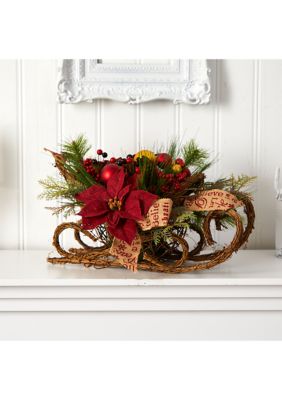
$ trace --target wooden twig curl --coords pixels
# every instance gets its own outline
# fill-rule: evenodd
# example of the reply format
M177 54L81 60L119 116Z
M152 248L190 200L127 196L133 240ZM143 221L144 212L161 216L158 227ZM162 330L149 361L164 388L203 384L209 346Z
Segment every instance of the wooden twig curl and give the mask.
M189 247L185 237L178 234L172 234L171 239L176 257L173 261L164 255L159 257L150 253L147 246L144 247L142 260L138 264L138 269L156 272L173 273L179 273L210 269L226 260L246 242L254 226L254 222L255 214L253 206L249 199L243 200L244 206L244 211L247 217L247 223L244 228L241 217L235 209L230 209L224 213L234 220L235 228L234 237L229 245L220 250L216 250L205 254L201 253L205 245L211 246L215 243L212 235L210 226L213 219L219 219L222 215L222 211L212 211L207 214L204 220L202 229L194 225L189 228L199 234L199 240L195 248L189 252ZM111 241L107 244L98 245L100 238L91 232L83 229L79 223L68 222L60 225L56 228L53 238L53 244L58 253L62 257L48 257L49 262L55 264L63 264L67 263L76 264L82 264L88 267L93 266L97 268L114 267L123 267L118 259L110 254ZM73 230L75 239L81 247L66 250L61 246L60 238L63 232L69 229ZM149 233L145 234L141 234L141 238L143 245L153 240L153 235ZM93 246L87 245L82 238L82 234L93 242Z

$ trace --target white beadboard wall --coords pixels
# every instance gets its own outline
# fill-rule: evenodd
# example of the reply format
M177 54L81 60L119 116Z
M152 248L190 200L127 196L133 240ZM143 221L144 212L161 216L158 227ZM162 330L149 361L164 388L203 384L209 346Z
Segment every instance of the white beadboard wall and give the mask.
M275 197L273 190L273 177L275 166L282 165L282 60L210 60L212 88L212 101L206 106L175 105L160 101L138 105L130 105L107 101L98 101L92 104L59 105L56 100L57 60L0 60L0 249L49 249L54 228L59 221L43 208L46 204L37 198L40 191L38 180L53 172L51 158L43 151L44 147L54 148L65 139L83 132L93 144L93 148L102 147L112 156L122 152L134 152L140 147L147 147L164 142L173 135L177 135L183 139L193 137L202 145L211 150L212 155L219 155L219 160L210 173L213 178L234 173L245 173L258 176L255 191L256 229L248 244L248 248L274 248ZM227 240L228 234L221 239Z

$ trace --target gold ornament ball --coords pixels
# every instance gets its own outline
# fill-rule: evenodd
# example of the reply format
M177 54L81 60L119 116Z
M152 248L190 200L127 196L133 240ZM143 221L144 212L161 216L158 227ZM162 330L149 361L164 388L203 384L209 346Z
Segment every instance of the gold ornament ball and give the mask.
M153 161L155 161L156 157L154 153L152 151L146 150L143 150L139 151L139 152L135 154L134 159L135 160L137 160L139 158L145 157Z
M182 169L181 165L177 164L174 164L172 168L173 172L175 173L179 173L183 170Z

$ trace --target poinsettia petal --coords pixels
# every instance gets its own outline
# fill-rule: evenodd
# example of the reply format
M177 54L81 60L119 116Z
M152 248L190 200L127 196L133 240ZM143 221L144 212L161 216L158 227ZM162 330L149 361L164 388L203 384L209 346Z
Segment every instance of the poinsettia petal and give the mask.
M118 195L118 199L122 201L123 201L125 196L128 194L131 189L131 185L128 185L124 187L119 191Z
M113 212L109 212L107 217L107 221L109 225L109 226L113 227L117 226L118 222L119 224L120 216L118 211L111 211Z
M101 200L108 201L109 197L106 188L100 185L94 185L89 188L76 195L76 199L86 204L91 201L96 200Z
M124 184L125 174L123 169L119 169L121 170L113 174L111 178L108 180L107 185L107 191L110 197L111 198L112 198L116 197L123 187Z
M105 215L100 215L102 216L92 217L82 217L82 228L86 230L90 230L95 228L100 225L106 222L107 216Z
M108 229L111 234L115 237L126 242L126 243L131 244L135 237L137 231L136 222L132 220L120 219L120 220L119 224L115 227L108 226Z
M147 214L149 209L152 205L158 198L158 196L143 190L138 190L134 192L139 192L135 194L138 196L138 197L140 201L140 205L142 214L144 217Z
M137 220L139 220L143 218L142 210L141 209L140 204L140 200L138 196L137 194L136 196L136 191L131 191L125 200L123 204L122 210L120 212L121 217L126 218Z
M135 175L130 175L126 176L125 181L127 185L131 185L131 189L134 190L137 188L137 178L138 178L137 174L133 174Z
M103 201L99 201L95 200L97 201L92 201L87 204L82 208L78 214L79 215L87 217L94 217L100 215L105 214L109 212L109 209L107 203Z

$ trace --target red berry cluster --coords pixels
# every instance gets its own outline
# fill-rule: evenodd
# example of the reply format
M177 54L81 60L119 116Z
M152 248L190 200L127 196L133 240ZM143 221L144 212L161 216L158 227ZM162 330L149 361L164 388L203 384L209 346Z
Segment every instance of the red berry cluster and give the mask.
M175 161L175 163L181 166L182 167L186 166L185 165L185 163L183 159L179 158L178 157Z
M93 177L94 177L96 181L98 181L100 180L100 176L101 164L104 165L104 163L103 161L100 165L97 160L88 158L83 161L83 163L84 167L87 173Z
M179 182L181 182L185 180L186 178L191 176L191 173L189 169L187 168L186 168L182 170L183 171L176 175L176 176Z
M172 182L174 178L174 174L170 173L166 173L163 171L159 169L157 169L157 174L159 177L164 179L170 182Z
M183 159L177 158L174 162L168 154L163 153L158 155L157 156L157 162L158 166L156 170L158 176L162 181L161 190L163 193L180 190L182 186L181 185L191 174L188 168L185 168L185 163Z
M92 176L96 175L95 174L95 170L93 164L93 160L89 158L88 158L83 161L83 163L84 167L87 173L91 175Z
M153 160L157 177L157 182L151 179L151 176L149 180L150 182L148 189L153 193L159 193L159 189L163 194L181 190L185 185L185 181L191 174L189 170L185 165L184 159L178 158L174 160L169 154L165 153L155 154L155 160ZM100 182L105 183L115 170L113 169L123 168L126 173L130 176L140 174L142 170L142 176L140 175L140 179L145 179L146 183L146 172L140 162L139 158L135 159L133 154L129 154L125 157L112 157L108 160L105 159L109 155L101 149L96 150L98 157L97 159L88 158L83 161L84 167L87 173L91 175L95 180ZM151 174L150 170L148 168L148 174ZM103 159L99 159L101 155Z
M94 159L88 158L83 161L83 164L86 171L89 174L93 177L98 181L101 180L102 169L103 169L105 165L115 165L124 168L126 172L130 175L135 174L140 174L140 167L139 169L138 164L134 159L134 155L128 154L125 158L121 157L116 158L112 157L108 160L104 159L109 155L101 149L98 149L96 152L98 156L98 159ZM102 156L103 160L99 159L99 156Z

